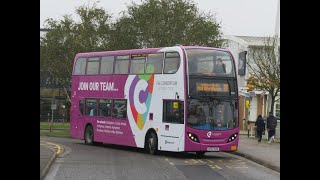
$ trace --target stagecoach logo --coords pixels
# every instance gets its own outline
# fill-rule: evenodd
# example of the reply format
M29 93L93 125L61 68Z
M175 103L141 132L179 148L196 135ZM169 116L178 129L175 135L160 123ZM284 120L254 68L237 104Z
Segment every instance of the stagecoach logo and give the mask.
M210 138L212 134L210 130L207 134L208 138Z
M212 133L210 130L207 134L207 137L210 138L212 136L220 136L222 134L220 133Z
M129 90L129 103L131 111L132 114L136 124L139 129L142 130L145 124L146 120L148 116L153 89L154 83L154 74L144 74L143 69L140 74L142 75L136 75L132 81ZM154 68L151 64L146 67L148 72L154 72Z

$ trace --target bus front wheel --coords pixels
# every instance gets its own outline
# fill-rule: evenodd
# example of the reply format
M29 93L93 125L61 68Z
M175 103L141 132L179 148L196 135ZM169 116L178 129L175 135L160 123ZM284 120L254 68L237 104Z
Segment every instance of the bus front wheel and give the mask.
M93 145L94 143L94 133L93 129L91 125L88 125L85 130L85 142L86 144L90 144Z
M148 137L147 147L150 154L154 155L155 153L156 155L158 148L157 150L158 146L158 140L156 134L153 132L151 132Z

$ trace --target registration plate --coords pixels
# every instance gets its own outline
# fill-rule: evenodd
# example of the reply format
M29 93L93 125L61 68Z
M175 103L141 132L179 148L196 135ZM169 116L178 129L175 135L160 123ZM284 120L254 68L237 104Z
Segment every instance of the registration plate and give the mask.
M208 146L207 151L219 151L219 147L209 147Z

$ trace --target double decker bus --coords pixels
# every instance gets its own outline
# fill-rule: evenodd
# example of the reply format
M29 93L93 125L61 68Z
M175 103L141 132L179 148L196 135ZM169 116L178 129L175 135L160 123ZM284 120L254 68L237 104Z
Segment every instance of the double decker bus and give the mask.
M82 139L89 144L103 143L145 148L147 152L154 154L158 151L187 152L195 152L199 155L212 151L237 151L239 136L238 94L235 63L231 52L225 49L195 46L184 46L178 45L171 47L125 50L98 52L78 53L74 60L72 79L71 104L70 133L72 138Z

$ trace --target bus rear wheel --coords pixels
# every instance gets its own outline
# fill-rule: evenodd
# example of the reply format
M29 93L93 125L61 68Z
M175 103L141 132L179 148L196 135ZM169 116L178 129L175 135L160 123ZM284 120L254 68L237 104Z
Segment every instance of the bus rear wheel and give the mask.
M94 133L93 129L91 125L88 125L85 129L85 136L84 140L85 138L85 143L88 144L89 144L93 145L94 143Z
M147 145L147 149L150 154L154 155L156 154L158 149L157 150L158 146L158 141L157 137L154 132L151 132L148 137Z

